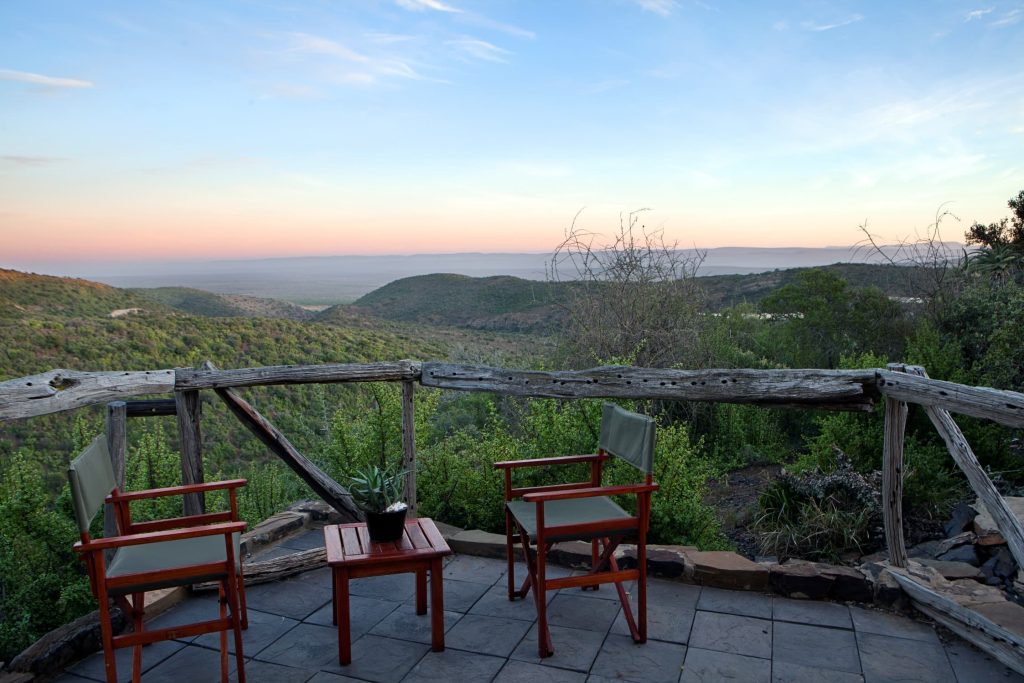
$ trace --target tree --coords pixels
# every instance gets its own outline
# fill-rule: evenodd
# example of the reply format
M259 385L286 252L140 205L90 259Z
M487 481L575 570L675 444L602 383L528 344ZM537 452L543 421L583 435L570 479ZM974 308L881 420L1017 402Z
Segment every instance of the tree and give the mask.
M899 355L906 335L904 316L899 305L888 298L877 288L850 290L845 279L834 273L821 269L809 269L800 273L797 282L780 288L761 301L762 311L772 316L774 324L778 325L785 339L778 347L780 358L793 367L836 367L842 355L872 351L891 358Z
M979 249L968 255L967 270L987 277L996 285L1019 279L1024 272L1024 189L1019 194L1008 201L1008 206L1012 212L1011 216L989 224L974 223L964 235L968 244L978 245Z
M602 236L580 229L574 220L563 242L556 248L549 266L549 279L556 282L570 280L572 284L570 302L567 306L569 323L562 338L569 362L586 366L617 360L647 367L700 367L706 364L707 354L702 333L704 296L695 276L704 256L702 252L681 250L676 243L666 243L662 229L649 230L639 220L645 209L621 216L618 232L606 243L601 243Z

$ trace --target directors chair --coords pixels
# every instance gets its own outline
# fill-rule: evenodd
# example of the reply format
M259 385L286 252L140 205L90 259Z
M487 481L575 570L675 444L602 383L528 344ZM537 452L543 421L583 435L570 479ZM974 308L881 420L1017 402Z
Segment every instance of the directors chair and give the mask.
M646 544L652 493L659 488L652 480L655 427L654 419L605 403L603 410L598 450L596 454L543 458L495 463L494 467L503 470L506 507L506 542L509 600L524 598L533 590L538 616L539 656L546 657L554 653L546 616L547 591L573 587L597 589L600 584L614 583L634 642L645 643L647 638L646 607ZM591 569L586 575L547 579L545 569L546 556L553 544L571 540L591 541ZM559 465L587 462L591 465L590 481L542 486L513 488L512 470L527 467ZM602 465L611 455L624 460L644 474L644 483L624 486L602 486ZM627 535L637 539L637 568L621 570L614 556L615 550ZM516 588L514 570L514 544L516 536L523 548L528 574L521 587ZM632 516L612 500L611 495L636 494L636 514ZM635 620L623 582L637 580L637 616ZM531 550L531 543L536 546L535 557Z
M220 631L221 681L228 682L228 631L233 631L238 682L245 683L241 630L247 626L239 542L246 523L237 519L237 489L247 482L242 479L121 493L116 484L105 438L101 436L69 464L68 473L74 510L81 538L73 547L86 566L92 591L98 601L107 683L117 682L115 648L133 647L133 682L140 679L142 646L156 641ZM168 587L188 585L207 581L219 581L219 618L202 622L147 631L143 630L144 592ZM142 522L132 522L129 506L130 501L227 488L230 501L230 511ZM89 530L93 518L106 501L114 506L119 536L92 539ZM134 626L131 633L113 636L109 600L114 600ZM108 562L104 551L113 551Z

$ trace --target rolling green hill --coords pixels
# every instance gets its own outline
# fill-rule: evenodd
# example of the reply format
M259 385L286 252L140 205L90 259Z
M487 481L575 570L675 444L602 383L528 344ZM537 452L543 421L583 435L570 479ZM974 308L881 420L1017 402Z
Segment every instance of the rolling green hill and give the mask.
M86 280L39 275L0 268L0 320L19 319L36 316L67 317L109 317L113 311L137 308L166 310L165 306L145 299L129 291Z
M498 276L479 278L450 274L435 274L399 279L364 296L348 308L384 318L432 325L453 326L475 329L538 333L551 331L562 318L561 306L566 302L572 284L558 284L526 280L510 276ZM329 308L322 316L331 315Z
M141 297L188 314L211 317L248 317L281 318L293 320L309 320L314 317L314 313L290 302L272 299L233 294L219 294L197 289L182 287L161 287L157 288L142 288L126 290Z

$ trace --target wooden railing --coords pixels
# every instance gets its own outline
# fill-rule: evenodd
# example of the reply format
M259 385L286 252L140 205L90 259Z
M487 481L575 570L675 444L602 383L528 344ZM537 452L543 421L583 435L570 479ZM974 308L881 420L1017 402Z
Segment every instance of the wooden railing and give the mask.
M886 539L893 574L921 609L1017 670L1024 673L1024 639L925 585L908 560L902 530L903 445L908 403L922 405L957 463L992 516L1019 566L1024 567L1024 530L986 474L950 413L958 413L988 419L1010 427L1024 427L1024 394L930 379L921 367L893 364L884 369L842 370L797 369L791 370L718 369L692 371L611 366L576 371L529 371L483 366L407 361L338 365L294 365L220 370L207 363L201 367L132 372L96 373L60 370L0 383L0 421L18 419L113 401L108 409L108 436L117 474L123 479L124 421L129 416L177 414L182 447L183 483L202 481L199 390L213 389L240 420L332 506L352 518L358 515L346 491L295 449L275 427L233 391L252 386L318 383L397 381L402 383L403 462L408 471L407 496L415 511L414 389L417 382L423 386L462 391L484 391L507 395L572 399L606 397L737 403L825 410L870 411L878 400L885 400L885 437L883 447L883 512ZM174 400L123 402L126 397L173 393ZM201 499L185 504L201 510Z

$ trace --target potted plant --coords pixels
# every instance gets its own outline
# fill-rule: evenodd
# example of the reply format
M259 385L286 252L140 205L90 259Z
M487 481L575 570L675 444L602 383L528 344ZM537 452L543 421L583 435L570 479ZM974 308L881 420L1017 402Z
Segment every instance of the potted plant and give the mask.
M349 478L349 491L355 503L365 513L368 532L371 539L380 542L392 542L401 538L404 530L404 524L408 506L401 500L403 491L406 472L396 467L384 467L374 464L369 464L353 471Z

